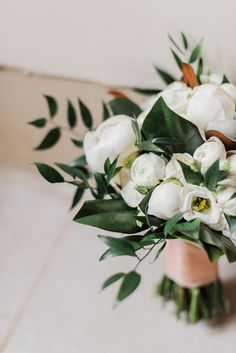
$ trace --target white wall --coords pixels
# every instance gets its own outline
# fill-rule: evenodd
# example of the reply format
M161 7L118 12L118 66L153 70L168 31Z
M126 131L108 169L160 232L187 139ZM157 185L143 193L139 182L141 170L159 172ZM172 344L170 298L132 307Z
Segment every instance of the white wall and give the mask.
M153 61L175 72L175 66L168 50L167 30L177 36L181 29L192 37L193 42L205 35L204 51L207 60L213 69L223 72L236 81L236 74L235 61L236 57L235 26L236 0L81 0L0 0L0 64L6 64L46 73L64 75L83 79L96 80L111 84L117 84L151 86L158 85L159 82L152 68Z

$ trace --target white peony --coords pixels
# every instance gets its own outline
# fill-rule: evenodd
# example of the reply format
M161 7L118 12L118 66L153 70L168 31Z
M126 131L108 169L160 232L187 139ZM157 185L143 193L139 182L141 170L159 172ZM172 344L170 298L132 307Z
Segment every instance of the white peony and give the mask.
M159 185L153 191L149 201L148 208L148 214L164 220L168 219L175 215L179 211L180 199L180 192L182 188L178 182L170 180Z
M157 185L160 181L160 180L164 178L165 172L165 163L163 159L159 156L153 153L144 153L135 159L131 167L131 179L138 185L150 187Z
M166 168L165 180L174 178L179 180L182 184L185 184L186 182L181 165L180 164L178 161L180 161L190 166L193 165L194 161L193 157L190 155L186 153L174 153L170 161L167 163Z
M180 198L181 198L180 205L180 210L185 213L183 216L185 220L189 221L194 219L199 218L201 222L207 225L214 227L220 220L222 213L222 209L217 203L215 199L214 195L210 190L205 187L197 186L198 185L187 184L182 188Z
M201 174L205 174L207 171L212 165L218 159L222 161L226 159L226 151L223 143L216 137L212 137L209 139L196 149L193 155L193 158L199 162L201 166Z
M150 111L150 110L159 98L162 97L169 108L176 112L178 114L182 114L186 113L187 106L189 101L189 99L192 93L192 89L182 82L176 81L167 86L163 91L156 95L151 97L143 103L142 107L144 111L145 110Z
M211 73L212 74L204 74L200 75L200 78L201 84L209 84L220 85L222 83L223 79L223 75Z
M205 84L195 88L193 91L193 95L188 104L187 109L187 113L188 117L193 123L199 127L204 130L208 129L208 124L213 121L230 119L234 119L235 108L235 104L233 100L229 96L221 87L211 84Z
M225 83L221 85L221 88L229 95L232 100L236 103L236 86L234 84L230 83Z
M218 188L217 195L217 200L219 204L222 208L224 213L230 215L236 215L236 187L232 186L221 186Z
M136 150L135 143L136 138L131 124L131 118L125 115L117 115L109 118L98 126L98 127L95 131L87 132L84 139L84 150L87 162L91 169L98 172L103 173L104 171L104 163L107 158L109 158L111 162L119 155L118 164L119 166L124 164L129 155Z
M126 203L127 203L129 207L136 208L143 199L145 196L145 195L136 190L137 185L136 183L130 180L123 188L121 191L121 195Z

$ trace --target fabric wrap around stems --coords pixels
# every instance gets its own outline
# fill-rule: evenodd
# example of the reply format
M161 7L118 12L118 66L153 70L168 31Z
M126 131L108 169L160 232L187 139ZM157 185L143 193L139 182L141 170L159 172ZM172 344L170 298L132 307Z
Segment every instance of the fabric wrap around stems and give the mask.
M176 240L168 240L165 253L165 273L170 279L174 281L180 286L187 288L192 288L204 286L217 280L218 276L218 269L217 262L210 262L205 251L198 247L188 242L178 239Z

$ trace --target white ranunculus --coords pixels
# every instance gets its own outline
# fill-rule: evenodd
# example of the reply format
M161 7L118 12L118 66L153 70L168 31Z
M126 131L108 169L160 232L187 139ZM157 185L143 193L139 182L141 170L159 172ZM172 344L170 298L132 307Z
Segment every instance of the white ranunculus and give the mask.
M196 149L193 155L193 158L199 162L201 166L201 173L205 175L206 172L216 160L225 160L226 158L226 151L223 143L216 137L212 137L209 139L201 145Z
M179 180L182 184L185 184L186 182L180 163L178 161L182 162L190 166L193 165L194 161L191 155L190 155L186 153L174 153L170 161L167 163L166 168L165 180L174 178Z
M230 83L225 83L221 85L221 88L230 96L232 100L236 103L236 86L234 84Z
M213 121L207 124L207 130L216 130L221 132L225 135L230 137L234 139L236 138L236 120L234 119L229 119L227 120L223 120Z
M224 213L230 215L236 215L236 196L235 198L236 191L236 187L230 186L221 186L218 188L217 195L217 200L219 204L220 204L222 208Z
M136 186L137 188L137 184L134 182L130 180L124 187L121 191L121 195L126 203L131 207L134 208L138 206L145 196L145 195L137 191Z
M149 201L148 208L148 214L164 220L168 219L175 215L179 211L180 199L180 193L182 186L178 182L170 180L159 185L153 191Z
M131 179L138 185L150 187L152 187L156 185L160 182L160 180L164 178L165 172L165 163L163 159L159 156L153 153L144 153L135 159L131 167Z
M211 73L213 74L204 74L200 75L200 78L201 84L209 84L220 85L222 83L223 79L223 75L217 74Z
M229 96L221 87L211 84L205 84L195 88L193 91L193 95L188 104L187 109L187 113L188 117L193 123L201 128L201 129L206 130L208 124L213 121L230 119L234 119L235 108L235 104L233 100Z
M136 138L131 124L131 118L125 115L117 115L109 118L98 126L98 127L95 131L87 132L84 139L84 150L87 162L91 169L100 173L104 172L104 163L107 158L109 158L111 162L119 155L118 164L119 166L124 164L128 156L137 149L135 146L135 142Z
M159 98L162 97L169 108L176 112L178 114L182 114L186 113L187 106L189 101L189 99L192 93L192 89L182 82L178 81L175 81L167 86L163 91L158 94L151 97L147 100L144 102L142 106L143 110L150 110Z
M229 163L229 175L232 176L236 176L236 155L234 154L230 155L227 159L227 160Z
M184 213L183 218L188 221L198 218L205 224L210 226L212 225L216 225L219 221L222 214L222 209L217 203L213 194L210 190L205 187L197 186L198 185L187 184L182 188L180 198L181 198L180 205L180 210Z

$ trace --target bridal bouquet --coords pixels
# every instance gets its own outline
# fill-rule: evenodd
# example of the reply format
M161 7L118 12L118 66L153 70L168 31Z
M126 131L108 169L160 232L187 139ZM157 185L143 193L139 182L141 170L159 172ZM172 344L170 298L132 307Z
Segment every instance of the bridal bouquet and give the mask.
M169 85L163 90L148 90L138 89L140 93L152 95L140 106L120 92L110 92L116 97L104 105L104 121L96 128L92 127L93 121L91 113L87 106L79 99L80 115L85 125L89 130L85 135L83 141L73 138L72 142L79 148L83 147L84 155L77 158L68 164L56 163L57 167L70 176L71 180L65 179L62 173L50 166L42 163L35 163L39 171L48 182L65 182L75 185L76 191L71 207L77 206L85 189L89 189L94 200L86 201L73 218L77 222L105 230L116 235L97 235L107 245L107 250L100 256L100 261L119 256L130 256L134 258L134 267L127 272L115 273L104 282L103 289L119 281L116 304L128 297L140 284L139 264L150 255L154 261L165 248L165 270L164 275L157 287L157 293L165 299L175 301L177 315L185 311L189 322L195 322L202 318L209 320L229 311L229 304L218 276L217 267L218 259L225 254L229 262L236 261L236 248L232 240L236 235L236 124L235 115L236 87L224 76L217 75L204 70L201 54L202 41L191 51L186 37L182 32L182 47L170 37L173 48L172 53L180 70L180 75L178 80L160 68L156 68L161 77ZM58 107L55 98L45 95L49 109L50 117L36 120L30 123L37 127L44 127L54 120ZM57 126L49 131L37 149L44 149L53 146L60 138L63 128ZM67 117L69 128L73 134L77 121L77 114L74 105L69 100Z

